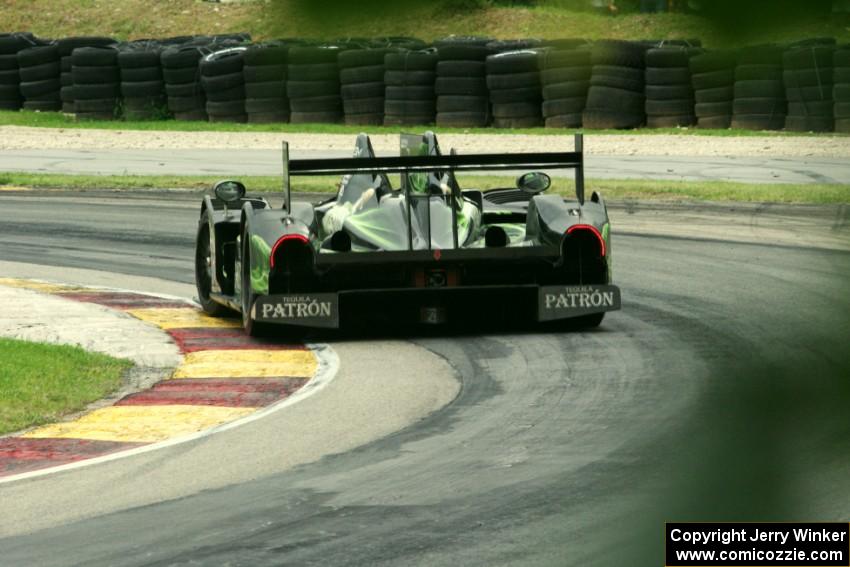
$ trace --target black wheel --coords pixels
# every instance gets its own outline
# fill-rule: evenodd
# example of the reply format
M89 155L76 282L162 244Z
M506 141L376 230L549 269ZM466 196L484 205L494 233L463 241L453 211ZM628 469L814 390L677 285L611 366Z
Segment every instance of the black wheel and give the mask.
M697 122L697 127L711 129L730 129L732 117L730 113L725 115L707 116L698 117Z
M540 72L536 71L488 75L486 78L487 87L491 90L499 90L532 87L538 87L540 84Z
M692 99L683 99L679 100L646 100L646 115L651 116L687 115L693 114L694 110L694 103Z
M452 111L450 112L438 112L436 115L436 125L443 127L486 127L489 121L489 117L487 113L483 112L465 111Z
M245 109L248 114L267 113L280 113L289 114L289 100L285 98L246 98L245 103Z
M323 63L308 65L290 65L288 68L288 78L293 81L328 81L339 82L340 78L340 73L337 65L334 61L333 63Z
M340 85L338 81L298 81L288 80L286 83L286 95L290 98L300 98L316 96L326 96L340 93ZM252 91L252 98L260 98L256 91ZM269 96L278 96L276 95L266 95ZM279 96L283 96L282 92Z
M692 114L680 114L678 115L647 116L647 127L652 128L673 128L694 125L696 122L696 117Z
M618 75L611 74L597 73L595 70L590 81L591 86L595 86L609 88L613 88L643 94L645 87L645 83L643 78L639 79L632 79L623 77Z
M437 65L436 69L439 76L444 77L457 77L484 76L486 71L485 65L483 61L467 60L460 60L456 61L440 61Z
M605 313L599 313L559 320L543 323L544 330L555 332L571 332L585 330L595 328L599 326L604 318Z
M341 96L345 99L375 98L379 97L383 98L385 95L385 86L383 82L370 82L366 83L361 83L342 85L340 91Z
M250 66L246 65L243 69L244 78L246 83L276 81L285 82L287 71L286 65L281 64L279 65L262 65Z
M200 75L198 67L195 66L191 67L186 67L174 68L162 67L162 76L166 83L171 85L176 84L194 83L199 81Z
M437 95L483 96L487 96L488 90L487 81L483 76L477 77L440 77L436 78L433 84L433 92ZM399 87L387 87L388 90Z
M580 50L566 49L568 50L549 51L545 51L539 54L539 63L541 69L551 69L577 67L589 67L591 64L591 54L589 50Z
M629 129L642 126L645 122L646 116L642 111L641 113L613 110L586 108L582 115L583 127L593 129Z
M566 98L581 97L586 98L589 87L589 81L573 81L569 82L555 83L542 87L543 100L553 100Z
M607 87L597 86L591 86L588 92L586 106L589 110L602 110L620 113L637 114L643 115L645 112L645 105L646 99L642 92L638 93L632 91Z
M582 329L593 328L598 327L604 319L605 313L603 312L579 317L575 318L574 321L577 327Z
M343 99L343 106L345 115L366 114L383 114L385 101L384 97L377 97L375 98L365 98Z
M383 83L385 70L383 63L379 65L347 68L341 69L339 75L341 84L346 85L364 83L380 82Z
M576 113L574 114L567 114L547 117L545 120L545 128L577 128L582 127L582 113Z
M695 101L697 104L702 103L707 103L730 102L734 99L734 93L732 85L725 87L721 87L708 89L696 90L694 92Z
M734 71L730 69L692 74L691 78L693 89L698 90L711 89L731 86L734 82Z
M400 70L386 70L384 77L384 83L388 86L431 86L435 85L436 75L433 71L420 71L412 70L408 71Z
M294 124L327 123L338 123L342 122L343 118L342 112L326 112L292 112L290 115L290 122Z
M227 309L209 298L212 287L212 280L213 276L211 262L211 254L208 213L204 212L201 216L199 223L196 240L195 263L195 278L199 301L205 313L215 317L219 317L227 314Z
M645 81L647 85L660 86L683 85L690 85L691 81L691 73L689 67L683 67L661 68L647 68L645 75Z
M342 100L339 95L332 95L330 96L325 96L307 97L295 99L290 99L290 108L292 112L308 113L319 112L342 112Z

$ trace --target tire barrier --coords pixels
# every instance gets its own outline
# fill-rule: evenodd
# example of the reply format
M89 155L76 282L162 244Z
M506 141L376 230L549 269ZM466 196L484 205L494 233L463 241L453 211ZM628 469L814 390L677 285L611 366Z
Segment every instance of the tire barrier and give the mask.
M247 122L247 118L245 102L246 98L245 84L243 71L245 47L232 47L214 51L201 59L199 66L202 87L206 97L206 111L210 122L231 122L242 123Z
M21 92L18 53L39 44L32 34L20 32L14 33L0 34L0 110L17 110L21 108L23 103L23 97Z
M603 41L594 44L591 58L593 65L586 107L583 113L583 126L589 128L624 129L641 127L646 121L644 88L645 84L644 70L646 45L623 41Z
M438 126L449 127L485 127L490 123L491 117L487 83L486 58L498 50L492 43L503 45L510 42L494 42L489 38L449 38L436 43L438 61L436 66L434 87L436 100L436 110L435 121Z
M199 67L201 58L209 52L204 47L193 45L183 45L166 48L161 54L160 59L167 98L167 107L176 120L187 121L208 121L208 116L206 110L206 99L201 83Z
M118 58L121 80L121 92L123 99L123 113L125 118L129 120L155 120L169 117L167 106L167 99L161 64L162 45L157 42L142 42L135 44L131 44L119 50Z
M269 42L249 47L244 53L243 73L245 85L245 109L249 123L287 123L290 118L290 104L286 93L288 45L280 42Z
M384 82L385 88L384 125L390 126L409 125L434 125L436 113L435 92L436 68L438 57L435 48L416 51L405 51L397 53L387 53L384 58L385 68Z
M60 92L60 97L62 101L62 112L72 114L75 112L74 100L74 85L72 69L72 54L74 49L82 47L105 47L118 44L113 38L97 36L79 36L59 39L56 43L59 52L61 73L60 78L61 87Z
M696 124L694 95L689 63L691 56L702 52L696 48L674 45L664 45L658 48L651 48L646 52L645 91L646 100L645 107L647 118L647 126L651 128L666 128L688 126Z
M385 94L385 85L384 81L385 69L384 59L388 52L395 51L388 48L366 48L341 51L338 55L340 86L345 123L352 125L382 125L384 120Z
M595 41L570 38L544 41L533 39L496 40L484 37L448 37L429 44L410 37L350 38L329 43L292 39L250 44L250 35L188 36L120 43L109 37L71 37L53 41L40 39L28 33L0 33L0 110L64 111L85 119L96 119L226 121L261 123L342 123L357 125L524 128L528 127L569 128L734 128L812 132L849 132L850 45L836 45L834 38L811 38L790 43L752 46L734 50L701 49L699 40Z
M324 46L295 46L289 50L288 75L286 85L286 92L290 102L290 121L297 124L312 123L340 123L344 120L340 84L340 73L337 61L339 54L344 48L338 45L326 45Z
M58 49L55 44L30 47L17 52L17 56L19 68L20 84L20 90L23 100L22 107L28 110L49 111L59 111L62 107L60 92L61 88L60 75L60 58Z
M117 47L83 47L74 49L72 53L72 68L75 114L78 120L112 120L120 114L119 102L121 97L120 70L118 63L118 51Z
M542 89L542 114L547 128L577 128L582 126L582 114L585 109L592 70L590 49L588 43L583 48L542 50L538 56Z
M833 56L835 49L834 45L814 45L810 46L793 47L783 53L782 73L788 107L788 113L784 126L786 130L799 131L830 132L834 130L833 69Z
M737 53L727 50L700 53L690 58L689 65L691 72L691 82L694 92L694 111L697 121L697 126L701 128L718 128L725 129L731 126L733 110L734 90L734 76L737 57Z
M844 133L850 133L850 44L836 49L833 54L833 78L834 84L833 89L834 111L834 131Z
M542 40L531 38L527 39L493 40L486 43L486 47L494 54L512 51L517 51L533 49L541 49L549 46Z
M521 128L543 126L542 103L542 92L538 62L538 53L534 50L521 50L519 51L510 51L488 56L486 60L487 82L492 108L494 128Z
M782 48L776 45L768 44L751 48L740 52L735 70L732 127L757 130L780 130L784 128L787 111L787 104L782 77Z

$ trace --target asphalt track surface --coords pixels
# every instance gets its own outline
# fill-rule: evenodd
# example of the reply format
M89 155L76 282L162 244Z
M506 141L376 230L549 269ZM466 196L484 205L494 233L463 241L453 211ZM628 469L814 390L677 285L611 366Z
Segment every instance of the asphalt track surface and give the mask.
M663 521L772 520L846 520L850 515L850 430L846 410L850 395L850 256L845 247L742 242L735 235L757 223L758 207L725 227L723 239L696 234L616 233L618 211L613 211L616 282L624 289L623 311L608 316L599 331L577 333L494 332L443 337L409 337L413 342L446 358L456 370L462 389L450 405L390 436L291 470L265 470L251 479L252 455L242 463L226 462L208 475L232 475L232 482L210 490L203 474L191 477L191 494L73 521L0 539L1 565L662 565ZM180 196L155 200L35 195L0 195L0 259L103 270L189 283L197 203ZM151 478L148 488L187 481L179 472L223 449L215 439L143 461L126 460L119 471L98 467L72 472L89 483L103 482L102 500L119 497ZM790 227L843 238L848 232L846 207L828 222L811 216ZM0 488L0 500L35 498L50 485L24 483ZM362 349L380 347L380 336L362 338ZM157 474L163 466L175 473L169 480ZM234 434L226 443L252 445ZM78 498L82 517L91 500Z
M230 149L165 149L69 150L63 149L3 150L4 159L0 163L0 171L26 171L36 173L138 175L208 175L213 176L280 175L280 150L234 148ZM588 155L585 173L588 178L642 179L710 181L720 178L729 181L752 183L837 183L850 184L850 171L845 158L797 157L643 156L608 156ZM350 157L351 151L298 151L293 149L291 158ZM564 151L573 151L571 146Z

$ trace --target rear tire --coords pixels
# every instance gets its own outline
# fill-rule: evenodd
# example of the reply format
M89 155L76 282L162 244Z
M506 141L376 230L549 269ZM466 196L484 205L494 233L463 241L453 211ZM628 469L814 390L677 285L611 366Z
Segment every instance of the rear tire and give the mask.
M545 330L553 332L570 332L586 330L598 327L604 318L605 312L587 315L548 322L543 324Z
M573 320L575 323L577 328L582 329L586 329L595 328L599 326L604 319L605 313L604 312L578 317Z
M212 317L220 317L226 315L228 310L222 305L217 303L210 298L212 286L211 253L211 247L208 221L209 217L206 210L201 216L197 233L195 259L195 279L199 302L204 312Z

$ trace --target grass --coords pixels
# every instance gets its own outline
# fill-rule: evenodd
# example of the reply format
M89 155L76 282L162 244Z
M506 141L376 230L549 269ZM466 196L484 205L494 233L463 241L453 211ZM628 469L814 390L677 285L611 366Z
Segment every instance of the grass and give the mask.
M622 13L614 17L584 9L590 1L560 0L538 0L536 7L508 6L484 0L394 0L366 0L359 2L344 0L276 0L223 3L188 0L155 1L141 0L0 0L4 31L28 30L42 37L59 37L77 35L109 35L122 40L195 34L214 34L247 31L257 40L282 37L331 38L335 37L408 35L430 40L451 34L484 35L500 38L535 37L544 39L566 37L637 39L701 38L707 46L732 45L738 42L764 42L830 35L846 41L850 36L845 17L798 19L783 26L758 26L747 36L725 34L723 26L710 26L705 19L695 15Z
M351 126L338 124L263 124L217 123L167 120L145 121L78 121L72 116L56 112L20 111L0 111L0 125L47 128L170 131L267 132L284 133L345 134L356 134L367 130L371 134L392 134L430 129L438 133L447 133L513 135L519 134L536 135L561 135L579 132L595 135L685 135L734 137L747 136L797 137L801 136L846 137L846 134L773 131L761 131L733 129L665 128L646 128L631 130L554 129L538 128L514 129L479 128L444 128L433 126L386 127L382 126Z
M130 362L99 354L89 353L78 347L53 345L0 338L0 435L32 426L55 421L65 414L83 409L87 404L101 398L118 387L123 373L131 366Z
M824 204L850 204L850 184L754 184L718 181L691 181L588 179L586 183L587 191L600 191L607 200L720 201ZM91 190L135 190L180 189L201 191L209 188L214 178L199 176L66 175L7 172L0 174L0 191L33 188ZM293 179L293 191L316 193L331 193L336 191L338 177L305 177ZM515 181L513 177L476 175L460 178L461 186L481 188L512 187ZM240 178L250 192L279 192L282 186L278 176L249 176ZM572 194L572 185L569 181L561 193ZM563 181L555 179L556 190Z

